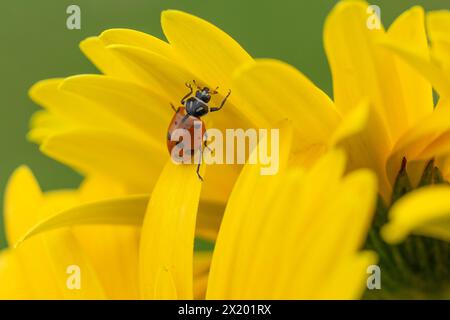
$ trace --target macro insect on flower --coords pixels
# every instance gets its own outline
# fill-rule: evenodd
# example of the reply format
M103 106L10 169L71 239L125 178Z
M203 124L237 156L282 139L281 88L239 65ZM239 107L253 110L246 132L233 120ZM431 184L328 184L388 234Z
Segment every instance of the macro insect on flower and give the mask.
M191 163L191 158L197 156L197 175L203 182L203 179L200 174L200 168L203 149L202 144L207 149L207 143L205 134L206 130L205 123L199 118L210 112L215 112L222 109L231 93L231 89L218 107L211 107L207 104L211 101L211 95L218 94L217 89L211 90L207 87L199 87L193 79L193 84L197 87L194 95L194 90L191 83L186 83L186 87L190 90L181 100L181 107L176 108L172 105L175 114L169 126L167 136L167 146L172 159L175 161ZM173 139L176 133L177 139Z
M422 9L414 8L400 16L386 34L383 30L368 30L366 24L368 4L362 1L341 1L333 10L325 24L325 45L333 74L334 98L330 98L299 71L283 62L271 60L254 60L229 36L206 21L179 11L164 11L161 22L169 43L133 30L115 29L84 41L81 48L103 73L42 81L32 88L31 97L47 109L34 116L30 138L40 144L44 153L78 170L92 183L87 193L107 191L110 196L70 207L34 222L18 237L22 244L57 228L94 224L93 234L102 223L111 225L113 236L117 225L131 225L140 229L139 254L135 273L139 297L144 299L241 298L338 298L428 296L447 297L450 274L449 242L432 239L441 237L449 225L433 219L448 208L448 188L431 158L446 157L446 150L437 137L446 136L450 121L442 116L447 108L434 108L431 84L383 46L386 37L428 50ZM188 166L174 164L167 157L167 125L171 118L167 105L185 95L185 79L197 79L202 85L199 95L206 95L203 88L230 88L233 92L229 99L219 93L210 97L216 106L227 100L227 106L214 121L219 129L234 127L279 128L281 133L281 166L279 175L261 176L257 166L210 166L204 185ZM376 253L383 272L383 287L378 293L364 292L367 266L376 263ZM216 241L214 249L200 259L193 247L196 236ZM130 247L127 241L117 241L110 247L123 252ZM443 184L424 193L415 186ZM387 224L388 206L392 205L394 224ZM101 248L88 248L94 258L100 259ZM429 211L426 202L430 199L439 200ZM394 247L385 239L405 242ZM193 268L200 260L202 267L198 274ZM408 175L415 175L415 183L410 183ZM119 191L109 193L113 186L119 186ZM114 287L127 289L123 282ZM422 236L408 236L416 232Z

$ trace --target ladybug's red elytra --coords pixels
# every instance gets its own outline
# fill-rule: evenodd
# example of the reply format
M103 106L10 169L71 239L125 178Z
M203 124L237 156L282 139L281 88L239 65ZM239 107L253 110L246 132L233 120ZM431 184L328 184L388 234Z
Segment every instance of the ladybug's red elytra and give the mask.
M167 136L167 145L170 156L174 148L178 147L180 152L180 156L185 156L182 154L186 151L183 146L183 142L181 138L178 140L172 140L172 135L175 130L180 129L186 130L190 133L191 141L190 156L194 156L197 151L203 151L202 146L207 147L205 139L203 144L199 141L195 141L195 136L194 132L196 128L197 124L201 124L201 137L202 141L206 130L204 122L200 118L210 112L215 112L222 109L231 93L231 89L218 107L210 107L208 104L211 99L211 95L218 93L217 88L215 90L211 90L207 87L199 87L194 80L193 82L196 87L196 91L194 95L194 89L190 83L185 84L190 91L180 100L182 105L176 109L171 103L171 106L175 113L169 125ZM203 181L199 171L200 169L201 159L197 166L197 174L200 180Z

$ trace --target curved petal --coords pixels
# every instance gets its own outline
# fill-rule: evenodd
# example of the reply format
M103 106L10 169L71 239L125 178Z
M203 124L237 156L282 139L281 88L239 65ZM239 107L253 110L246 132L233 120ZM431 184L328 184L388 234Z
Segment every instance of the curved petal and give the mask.
M175 58L174 52L170 45L166 42L146 33L131 29L117 28L113 29L109 29L102 32L99 37L106 45L123 45L136 47L153 52L162 56L169 58Z
M367 101L363 101L356 107L347 114L342 120L336 129L333 133L329 141L329 145L330 147L338 145L347 139L351 138L359 134L365 130L367 126L369 119L370 109L370 105Z
M22 242L33 236L37 235L43 232L53 230L59 228L77 225L94 225L98 224L138 226L142 224L149 197L148 195L134 195L88 203L77 206L64 210L36 223L33 227L28 229L26 233L23 233L23 238L18 242Z
M97 174L113 178L129 186L129 188L137 193L144 193L149 192L156 181L157 176L165 161L159 146L152 145L146 139L142 140L123 134L111 131L88 129L81 129L52 136L45 141L41 146L41 151L45 154L74 168L88 174Z
M29 229L38 221L37 209L43 204L43 197L37 182L29 168L25 166L22 166L15 170L8 182L5 194L4 217L7 239L10 244L16 243L25 233Z
M136 75L140 82L165 96L171 100L167 101L178 104L180 101L172 101L173 97L183 97L188 91L185 85L186 82L191 81L195 79L199 81L198 77L189 71L181 64L155 53L136 47L121 45L111 45L106 48L122 60L124 64Z
M79 226L73 228L73 232L84 253L89 259L108 297L112 299L139 299L138 260L140 230L140 225L135 226L113 225L90 225L88 226ZM132 214L135 212L130 212L124 211L125 214ZM141 211L145 213L145 206Z
M236 91L240 95L245 96L250 105L239 106L246 115L261 127L273 125L283 119L290 119L294 126L297 138L296 149L301 149L317 143L327 144L333 132L340 122L340 117L337 112L332 101L306 77L294 68L282 62L274 60L258 60L254 63L248 64L237 71L234 79Z
M433 237L447 241L450 241L450 187L446 186L428 186L416 190L403 197L394 204L389 213L389 222L382 230L382 234L385 240L391 243L397 243L403 241L410 233Z
M409 126L413 126L425 116L429 114L433 111L433 97L431 84L423 76L401 59L397 58L395 64L398 72L402 88L404 102L406 107L404 115L405 119ZM429 57L428 41L425 29L425 20L423 8L416 6L411 9L406 11L396 19L387 32L387 36L391 41L414 50L423 57Z
M193 267L194 239L197 210L200 196L201 184L195 172L195 165L177 165L169 161L164 168L152 193L143 224L140 248L140 270L141 296L145 299L156 299L160 298L171 299L193 299Z
M236 68L245 63L251 61L249 54L235 41L231 37L221 30L208 22L192 15L180 11L172 10L167 10L162 13L161 22L164 33L170 44L182 61L188 65L190 70L195 70L196 74L207 83L214 85L219 85L226 88L231 88L232 73ZM220 84L216 82L220 80Z
M406 127L404 116L405 107L400 95L401 89L393 55L376 46L375 42L385 34L383 30L370 30L367 26L368 17L367 12L368 4L362 1L341 1L335 7L327 18L324 29L324 45L332 72L334 91L334 99L338 108L345 113L352 109L365 99L369 98L380 117L379 128L387 132L395 139Z
M26 275L20 264L20 262L17 256L13 250L5 250L0 253L0 279L1 283L0 290L0 299L3 300L28 299L33 299L33 294L28 285L29 283Z
M80 75L66 78L61 84L59 88L64 91L72 93L93 102L105 112L114 115L133 128L138 130L142 134L154 140L155 144L160 144L165 150L165 142L167 126L171 119L173 112L167 100L159 95L133 83L105 76L95 75Z
M430 39L432 43L432 52L433 56L442 68L445 73L450 77L450 52L449 54L450 43L449 39L450 33L450 10L442 10L440 11L432 11L427 14L427 28Z
M432 41L444 34L450 34L450 10L439 10L437 11L432 11L427 13L427 29L429 36Z
M208 283L207 299L249 299L262 298L266 299L281 298L285 299L306 298L354 298L361 294L364 285L362 274L374 259L362 259L358 251L364 242L373 212L376 196L376 180L373 174L367 171L358 171L342 179L345 164L343 152L332 152L319 160L307 173L289 167L273 177L260 177L257 168L248 165L244 168L229 201L215 247ZM347 283L340 288L339 294L335 287L327 284L344 283L343 275ZM328 277L328 283L318 287L324 277ZM352 271L345 272L340 266L351 267ZM352 229L347 228L349 223L355 224Z
M122 79L130 81L139 82L139 79L122 63L121 59L112 52L106 49L107 44L98 37L90 37L80 42L80 49L87 57L103 74Z
M104 298L103 290L89 262L70 231L66 229L62 229L42 235L9 252L15 256L13 263L20 266L20 271L27 280L26 288L34 298L43 299L56 299L67 298L71 299L82 298ZM25 233L23 229L52 214L56 210L72 205L76 198L74 193L70 191L62 191L43 195L30 170L22 166L12 175L8 187L5 206L7 217L8 238L13 245L16 239ZM70 277L69 266L76 266L80 272L81 288L77 290L71 290L67 283ZM0 279L1 283L6 280Z
M30 120L30 130L27 134L27 139L32 142L40 144L47 138L52 135L64 132L70 130L72 130L78 127L75 123L66 118L57 115L46 110L37 110L32 116Z
M98 107L95 103L74 94L60 90L60 86L64 80L58 78L39 81L30 88L29 93L32 100L56 116L64 119L62 120L78 127L85 127L102 128L125 131L130 131L122 120L103 108Z

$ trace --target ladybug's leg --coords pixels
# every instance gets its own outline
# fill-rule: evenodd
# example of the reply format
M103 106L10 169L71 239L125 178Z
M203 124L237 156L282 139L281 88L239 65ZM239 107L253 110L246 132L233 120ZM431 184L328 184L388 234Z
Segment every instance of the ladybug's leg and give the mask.
M198 177L202 182L204 181L201 175L200 174L200 170L201 162L199 162L197 166L196 172Z
M185 102L188 97L192 95L193 91L192 85L188 83L184 84L186 85L186 87L190 89L190 92L185 95L181 100L181 104L184 105Z
M201 149L200 150L199 148L200 154L199 162L198 162L196 171L197 175L202 182L204 181L201 175L200 174L200 168L202 163L202 159L203 153Z
M212 151L207 144L207 142L205 139L203 146L204 144L204 148L207 149L208 149L209 152L213 152Z
M209 150L209 152L213 152L212 151L207 144L207 134L205 131L204 138L205 139L203 143L204 148Z
M171 102L170 104L171 108L176 112L178 112L178 110Z
M210 108L210 112L212 112L219 111L225 104L227 100L231 93L231 91L230 89L228 93L222 102L221 103L219 107L214 107Z

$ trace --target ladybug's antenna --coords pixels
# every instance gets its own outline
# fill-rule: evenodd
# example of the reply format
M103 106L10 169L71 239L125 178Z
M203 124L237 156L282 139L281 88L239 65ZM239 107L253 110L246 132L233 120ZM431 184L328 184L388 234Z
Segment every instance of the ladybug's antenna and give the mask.
M197 89L201 90L202 88L197 84L195 80L193 80L193 84L197 87Z
M209 93L213 94L218 94L218 92L219 86L217 86L214 90Z

